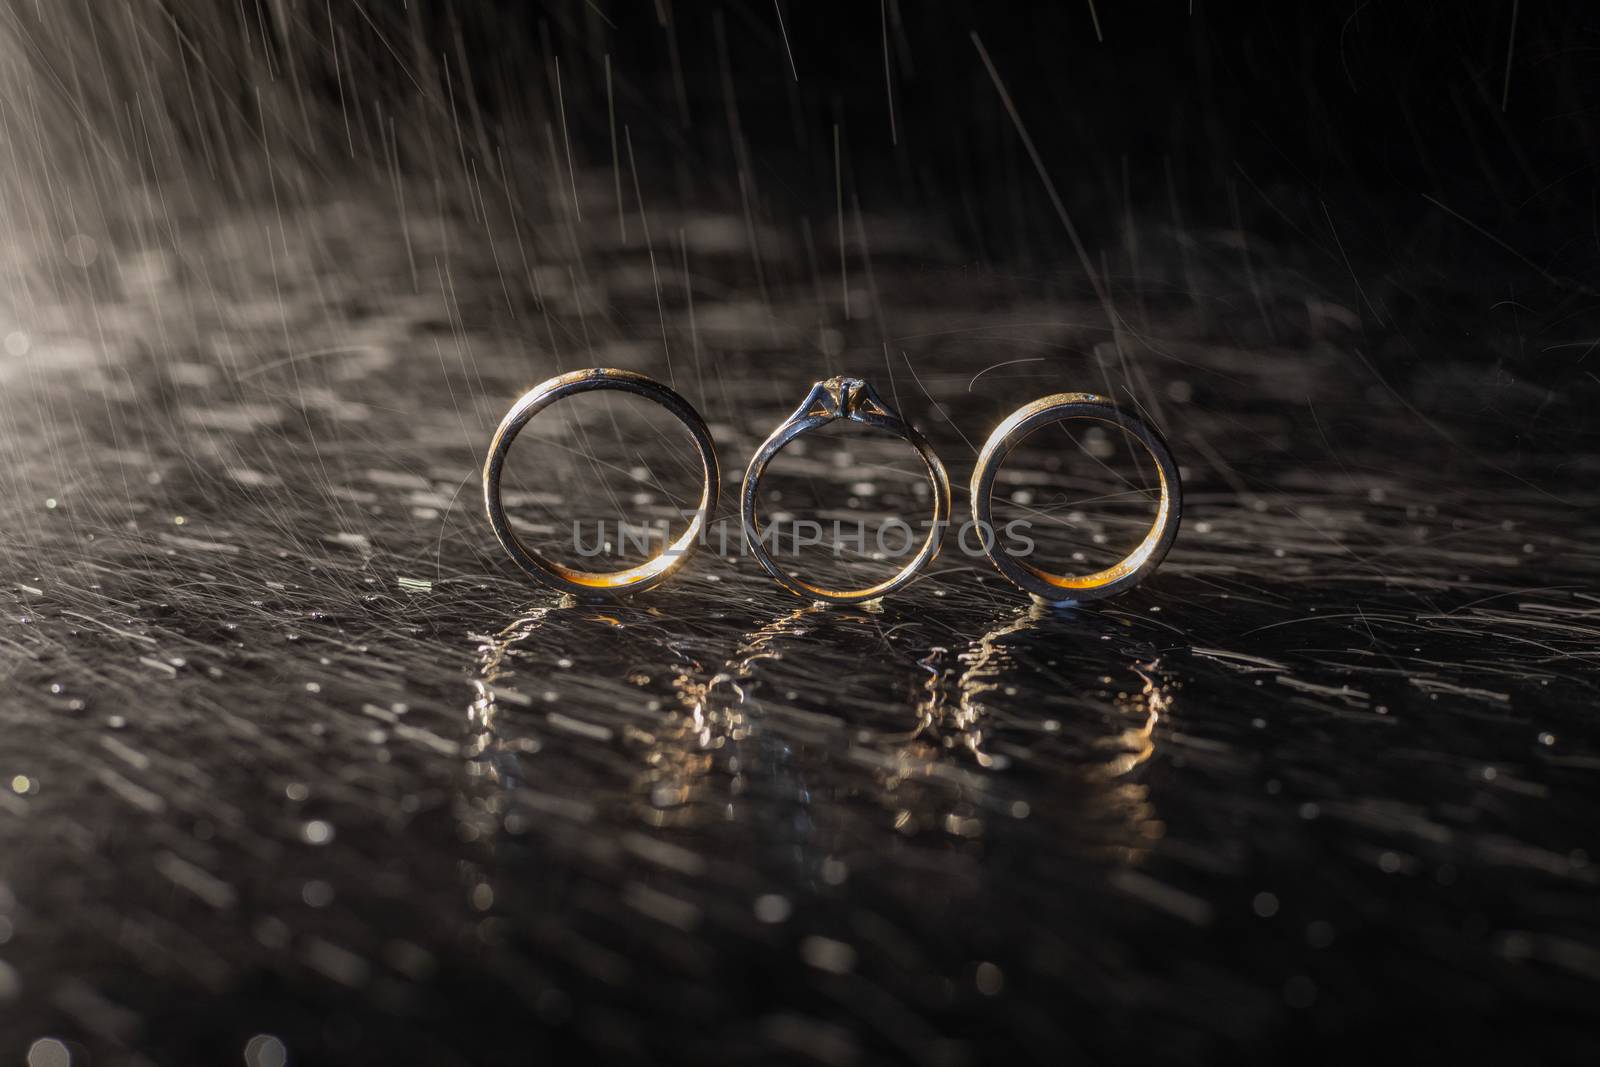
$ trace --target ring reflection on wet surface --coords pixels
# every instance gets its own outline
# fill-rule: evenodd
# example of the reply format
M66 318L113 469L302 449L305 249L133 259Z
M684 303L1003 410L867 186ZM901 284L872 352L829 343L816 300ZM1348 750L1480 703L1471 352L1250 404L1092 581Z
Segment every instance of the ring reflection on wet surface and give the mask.
M496 914L513 915L528 904L523 889L559 863L563 884L588 884L560 939L571 967L620 978L614 909L657 927L644 944L691 983L776 953L798 952L812 965L792 980L822 996L833 977L853 973L866 946L896 934L904 908L960 925L959 915L1020 907L1024 893L1066 855L1114 869L1136 864L1162 832L1154 798L1140 778L1172 705L1171 696L1143 642L1101 641L1119 627L1035 608L992 611L986 633L961 634L969 612L808 606L738 629L679 616L691 594L664 603L538 607L505 627L480 648L460 808L464 831L489 848L477 873ZM972 988L964 950L906 942L904 966ZM592 680L588 668L601 663L624 667L605 684ZM603 684L612 696L599 702L589 687ZM904 986L896 996L927 996Z

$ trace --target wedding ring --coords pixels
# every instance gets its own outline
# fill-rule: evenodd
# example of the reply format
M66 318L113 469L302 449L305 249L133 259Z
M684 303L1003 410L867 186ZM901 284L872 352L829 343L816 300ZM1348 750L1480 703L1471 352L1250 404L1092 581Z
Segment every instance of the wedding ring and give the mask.
M652 588L674 573L691 555L717 503L720 469L708 426L690 403L672 389L641 374L620 369L596 368L558 375L534 387L512 406L493 436L483 470L484 503L496 538L515 562L538 581L558 591L584 597L625 595ZM510 527L501 498L501 478L508 452L517 435L535 415L567 396L608 389L640 396L664 407L685 426L700 456L703 487L699 504L685 532L649 561L626 569L608 572L588 572L547 560L528 548Z
M1158 568L1177 536L1181 512L1181 486L1179 472L1168 445L1159 432L1135 416L1119 410L1110 400L1088 393L1062 393L1040 398L1010 414L992 433L981 450L970 488L974 523L983 534L983 546L995 567L1009 580L1038 600L1053 606L1113 597L1138 585ZM1011 451L1032 431L1044 425L1077 419L1099 420L1119 427L1145 447L1155 463L1160 484L1160 499L1155 519L1142 541L1130 554L1106 569L1078 577L1051 573L1008 554L993 534L992 497L996 475Z
M763 567L783 588L808 599L848 604L877 599L906 585L939 552L951 512L951 490L948 473L925 439L883 400L872 386L859 378L834 377L814 384L802 404L760 445L745 474L741 495L741 517L746 544ZM767 551L757 510L758 484L771 460L795 437L839 419L845 419L887 431L912 445L922 460L933 489L933 512L931 528L913 559L891 578L870 587L850 590L836 590L814 585L787 573Z

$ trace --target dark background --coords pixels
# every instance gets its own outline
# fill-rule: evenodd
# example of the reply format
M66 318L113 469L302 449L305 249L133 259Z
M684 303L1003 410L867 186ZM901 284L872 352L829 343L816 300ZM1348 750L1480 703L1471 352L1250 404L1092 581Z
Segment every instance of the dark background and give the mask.
M660 1062L664 1063L1317 1062L1390 1055L1595 1060L1598 587L1595 123L1600 26L1590 4L713 4L296 2L98 4L0 3L0 1059L55 1064ZM873 610L825 611L791 599L736 549L700 552L670 585L614 606L561 602L531 584L497 548L478 503L478 468L492 428L520 392L555 372L615 364L672 382L707 416L723 459L724 521L746 458L819 377L862 374L925 431L963 487L982 436L1020 402L1068 388L1100 391L1161 427L1184 468L1185 527L1159 575L1124 598L1076 611L1035 610L980 559L948 550L917 584ZM552 550L570 520L668 519L687 490L669 427L631 407L575 407L520 443L523 535ZM1091 464L1080 440L1046 438L1007 467L1011 497L1091 557L1137 538L1138 515L1099 506L1135 469ZM903 452L844 434L784 457L783 506L881 519L925 508ZM817 555L817 579L857 583L882 562Z

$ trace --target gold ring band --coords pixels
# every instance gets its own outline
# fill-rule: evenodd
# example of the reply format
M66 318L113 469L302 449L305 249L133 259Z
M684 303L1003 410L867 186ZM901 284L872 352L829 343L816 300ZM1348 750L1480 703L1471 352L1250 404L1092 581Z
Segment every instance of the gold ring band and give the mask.
M497 539L514 561L538 581L558 591L584 597L612 597L642 591L658 585L684 564L697 545L717 502L719 487L719 465L709 429L695 408L678 393L651 378L627 370L596 368L556 376L534 387L512 406L493 436L483 470L484 503ZM702 464L703 487L699 505L686 531L648 562L612 572L590 572L568 567L543 558L525 546L510 527L502 502L500 484L506 459L514 438L534 416L562 398L582 393L605 390L619 391L646 398L666 408L688 429Z
M984 538L984 548L996 568L1009 580L1038 600L1053 605L1099 600L1120 594L1139 584L1157 569L1178 535L1181 512L1181 484L1178 467L1166 442L1159 432L1140 419L1117 408L1110 400L1089 393L1062 393L1040 398L1014 411L993 432L982 448L970 485L973 519L979 530L993 530L992 497L996 475L1011 451L1032 431L1044 425L1078 419L1097 420L1115 425L1140 442L1154 460L1160 483L1160 499L1156 516L1146 536L1132 552L1108 568L1084 576L1054 575L1007 553L993 535Z

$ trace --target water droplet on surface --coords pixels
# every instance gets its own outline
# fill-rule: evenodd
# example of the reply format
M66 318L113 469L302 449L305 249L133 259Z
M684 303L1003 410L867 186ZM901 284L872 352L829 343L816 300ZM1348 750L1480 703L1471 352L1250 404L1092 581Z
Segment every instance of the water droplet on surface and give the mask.
M29 1048L26 1060L28 1067L70 1067L72 1060L71 1054L66 1045L57 1039L47 1037L35 1040Z
M801 942L800 949L801 958L812 967L835 974L847 974L854 968L857 957L856 949L846 943L823 937L814 935L806 938Z
M286 1067L288 1060L287 1048L281 1040L275 1036L267 1034L257 1034L249 1039L244 1048L243 1056L247 1067Z
M753 908L757 919L764 923L774 924L786 921L792 913L792 906L787 898L776 894L763 894L755 900Z

